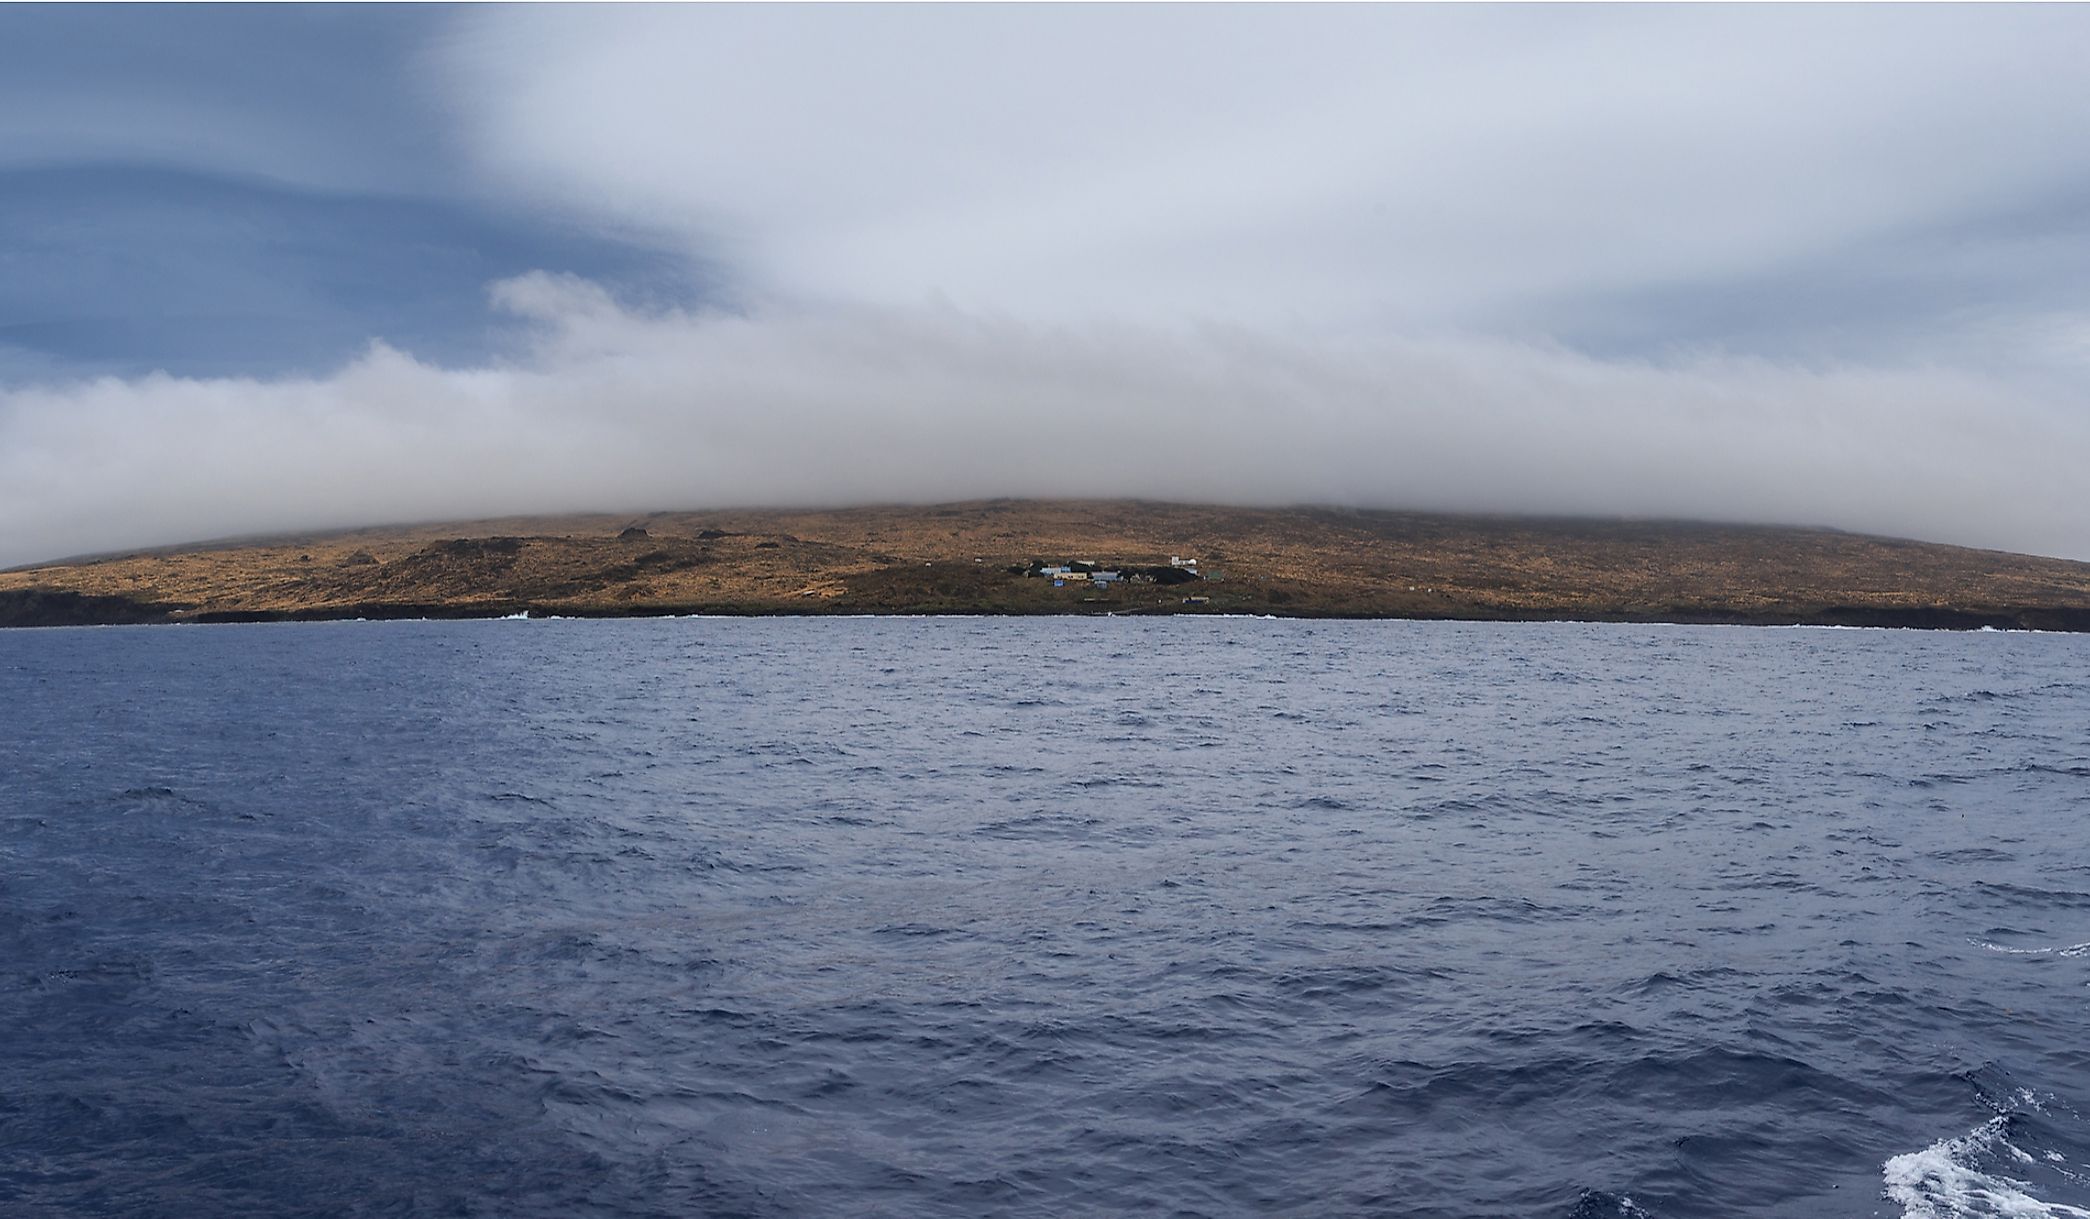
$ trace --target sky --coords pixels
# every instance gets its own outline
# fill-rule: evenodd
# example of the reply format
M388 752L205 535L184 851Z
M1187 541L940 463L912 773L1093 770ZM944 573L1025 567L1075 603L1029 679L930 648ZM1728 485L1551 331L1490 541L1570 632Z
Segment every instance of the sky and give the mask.
M2077 6L869 5L0 6L0 565L231 535L505 514L1071 495L1754 521L1825 526L2090 560L2090 72L2090 9Z

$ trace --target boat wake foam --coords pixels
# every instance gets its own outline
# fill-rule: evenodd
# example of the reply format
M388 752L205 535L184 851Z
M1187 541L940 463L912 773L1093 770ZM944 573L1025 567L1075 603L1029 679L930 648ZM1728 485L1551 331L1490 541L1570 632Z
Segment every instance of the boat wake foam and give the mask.
M2090 1177L2070 1169L2066 1156L2050 1149L2036 1155L2012 1139L2025 1115L2017 1111L2001 1113L1965 1134L1940 1140L1921 1150L1889 1158L1883 1165L1883 1197L1902 1207L1902 1219L2090 1219L2090 1209L2041 1199L2033 1192L2066 1192L2070 1184L2090 1188ZM2042 1107L2029 1091L2020 1091L2014 1099L2037 1112Z

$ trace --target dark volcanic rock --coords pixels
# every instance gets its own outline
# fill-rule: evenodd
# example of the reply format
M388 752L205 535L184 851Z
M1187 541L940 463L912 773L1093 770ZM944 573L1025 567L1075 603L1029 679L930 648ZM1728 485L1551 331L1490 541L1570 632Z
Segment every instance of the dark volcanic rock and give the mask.
M522 551L524 538L503 536L486 538L460 538L434 543L424 549L420 554L472 560L500 557L512 558Z
M651 534L645 529L635 525L624 528L617 536L619 541L629 541L647 539Z
M384 620L422 619L477 619L503 617L529 609L526 603L513 600L461 603L394 601L375 601L293 610L224 610L199 612L189 617L188 621L205 624L220 624L353 619Z
M513 537L496 537L479 539L461 538L433 543L394 563L393 568L405 579L428 578L444 573L483 578L503 573L514 566L523 549L524 539Z
M136 600L121 596L83 594L67 591L31 588L0 591L0 627L32 626L103 625L164 622L180 607Z

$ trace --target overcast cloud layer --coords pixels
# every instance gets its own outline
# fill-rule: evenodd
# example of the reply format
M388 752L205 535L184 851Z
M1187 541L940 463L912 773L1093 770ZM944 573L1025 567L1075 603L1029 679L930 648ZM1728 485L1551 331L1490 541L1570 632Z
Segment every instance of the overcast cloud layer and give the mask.
M187 57L137 52L136 9L93 20L15 8L0 19L69 50L68 73L0 73L0 112L53 109L51 124L0 123L0 176L15 184L0 258L39 271L0 290L0 563L246 532L518 512L1088 494L1475 510L1654 515L1808 523L2090 558L2090 156L2090 76L2077 67L2090 19L2080 8L530 7L274 19L246 9L205 14L252 45ZM380 73L242 77L224 64L321 48L345 24ZM122 224L67 225L90 186ZM420 124L412 138L366 133L376 113ZM195 193L247 207L236 225ZM167 130L126 143L144 116Z

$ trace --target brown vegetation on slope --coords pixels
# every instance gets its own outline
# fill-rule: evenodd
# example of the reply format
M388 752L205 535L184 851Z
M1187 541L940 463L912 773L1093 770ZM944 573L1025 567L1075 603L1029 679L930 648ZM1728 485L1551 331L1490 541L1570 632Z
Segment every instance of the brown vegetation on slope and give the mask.
M2090 564L1806 529L1636 521L1458 516L1318 508L1254 509L1115 501L993 501L946 505L791 511L726 511L504 519L176 547L0 573L0 623L552 614L919 612L1221 612L1449 618L1787 622L2090 629ZM1198 558L1206 578L1191 586L1056 587L1010 571L1032 560L1095 560L1105 565L1165 565L1173 554Z

